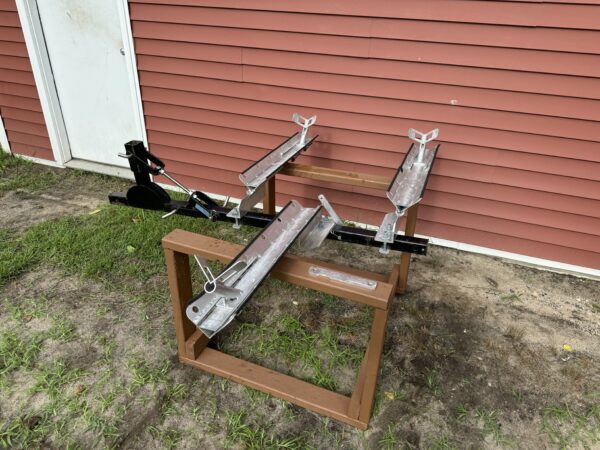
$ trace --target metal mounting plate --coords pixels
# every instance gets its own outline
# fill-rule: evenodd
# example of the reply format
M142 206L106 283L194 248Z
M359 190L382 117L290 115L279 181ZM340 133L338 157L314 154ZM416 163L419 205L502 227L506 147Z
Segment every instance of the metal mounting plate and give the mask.
M426 185L438 147L434 149L425 149L422 163L417 163L419 149L417 145L413 144L407 153L403 162L389 187L386 195L395 206L398 211L402 211L412 206L420 201L423 195Z
M251 191L257 188L274 175L291 159L295 158L300 153L309 147L318 136L311 137L302 141L302 132L298 132L292 136L279 146L259 160L251 166L239 176L242 183Z
M282 168L284 164L298 156L298 154L305 150L313 143L317 136L312 137L308 139L303 138L303 131L300 131L289 138L283 143L251 166L238 177L246 187L246 196L241 200L240 204L230 211L227 216L236 220L234 227L239 228L239 220L247 214L264 196L266 182L278 172Z
M192 300L186 310L186 315L197 327L203 333L210 339L229 324L245 303L255 291L277 262L306 228L309 223L320 216L321 206L314 208L304 208L298 202L291 200L278 215L222 272L226 271L241 260L246 263L240 271L224 278L223 282L218 282L215 290L210 293L204 292Z
M317 266L311 266L309 269L309 275L317 277L323 277L335 282L350 285L359 288L369 290L375 290L377 286L377 281L358 276L335 270Z
M321 216L318 217L309 224L298 240L298 244L303 248L308 249L315 249L319 247L328 236L337 224L329 217Z
M396 227L398 220L404 213L392 212L385 215L382 223L377 231L375 239L376 241L390 244L394 242L395 239Z

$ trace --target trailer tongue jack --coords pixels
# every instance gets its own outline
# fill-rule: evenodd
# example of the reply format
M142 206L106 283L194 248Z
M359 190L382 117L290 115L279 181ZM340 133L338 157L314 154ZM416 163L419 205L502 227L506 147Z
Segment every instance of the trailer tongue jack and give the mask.
M137 184L131 187L126 194L127 204L148 209L162 209L171 204L171 198L165 190L151 180L150 175L162 175L168 179L188 194L188 201L185 205L185 209L196 209L204 218L210 218L212 210L219 205L208 196L200 191L191 191L172 176L165 171L165 164L158 158L150 153L140 141L129 141L125 146L126 154L119 154L120 157L128 159ZM183 207L175 205L173 209L163 217L167 217L178 212Z

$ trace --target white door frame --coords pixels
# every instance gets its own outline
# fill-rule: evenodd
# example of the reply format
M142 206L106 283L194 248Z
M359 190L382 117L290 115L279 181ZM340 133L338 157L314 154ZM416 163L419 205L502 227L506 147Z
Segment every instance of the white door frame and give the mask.
M55 160L58 165L64 166L69 162L81 169L123 176L123 170L119 168L91 162L73 160L67 133L51 66L37 5L38 0L16 0L17 7L32 68ZM125 54L129 63L128 73L134 101L139 118L140 129L138 130L147 146L147 138L139 80L137 70L137 64L128 5L128 0L118 0L119 17Z
M10 145L2 117L0 115L0 145L2 149L2 151L12 154L11 150Z

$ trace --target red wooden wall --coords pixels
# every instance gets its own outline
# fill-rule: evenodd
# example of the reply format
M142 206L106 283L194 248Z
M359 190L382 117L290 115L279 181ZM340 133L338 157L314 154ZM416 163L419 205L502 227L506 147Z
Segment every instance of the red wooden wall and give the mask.
M0 0L0 115L3 119L11 149L15 153L50 160L54 159L42 110L32 71L30 62L14 0Z
M409 144L405 136L409 126L425 131L439 126L443 144L420 213L418 233L600 269L600 8L595 1L432 1L350 0L289 2L266 0L129 0L149 139L152 150L168 161L168 168L199 189L240 197L243 192L237 174L296 129L289 121L294 110L306 115L318 114L319 142L299 162L392 176ZM297 197L306 205L314 204L318 193L325 193L345 219L377 224L392 207L382 192L358 188L348 192L332 184L282 177L278 185L278 203Z

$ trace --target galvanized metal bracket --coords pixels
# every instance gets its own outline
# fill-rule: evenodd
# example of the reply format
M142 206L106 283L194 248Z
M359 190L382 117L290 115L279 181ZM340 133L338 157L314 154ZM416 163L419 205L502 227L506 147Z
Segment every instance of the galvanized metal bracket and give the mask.
M231 322L285 252L305 230L309 224L320 216L321 206L314 208L305 208L292 199L277 216L218 276L214 277L204 262L196 258L206 279L203 293L191 301L186 310L186 315L202 333L210 339Z
M439 130L435 129L427 133L423 133L411 128L407 135L419 145L412 144L388 189L386 195L395 207L394 211L385 215L381 225L376 235L375 240L384 244L379 251L383 254L389 254L388 245L394 242L397 222L407 209L420 202L425 190L439 146L432 148L427 148L427 144L439 136Z
M323 208L328 212L329 216L321 215L308 225L305 231L298 240L299 245L303 248L308 249L317 249L327 237L343 226L343 222L333 208L324 195L320 194L318 198Z
M317 136L307 138L307 134L310 127L316 122L317 115L307 119L295 113L292 119L294 122L301 126L302 130L293 135L242 173L239 178L246 187L246 195L242 200L239 205L232 209L228 217L235 219L234 229L240 227L239 220L247 214L263 197L265 185L267 181L283 168L288 161L293 160L303 151L304 151L313 143Z
M349 274L345 272L338 271L318 266L311 266L308 271L310 276L319 277L323 277L335 282L371 291L377 288L377 281L371 279Z

